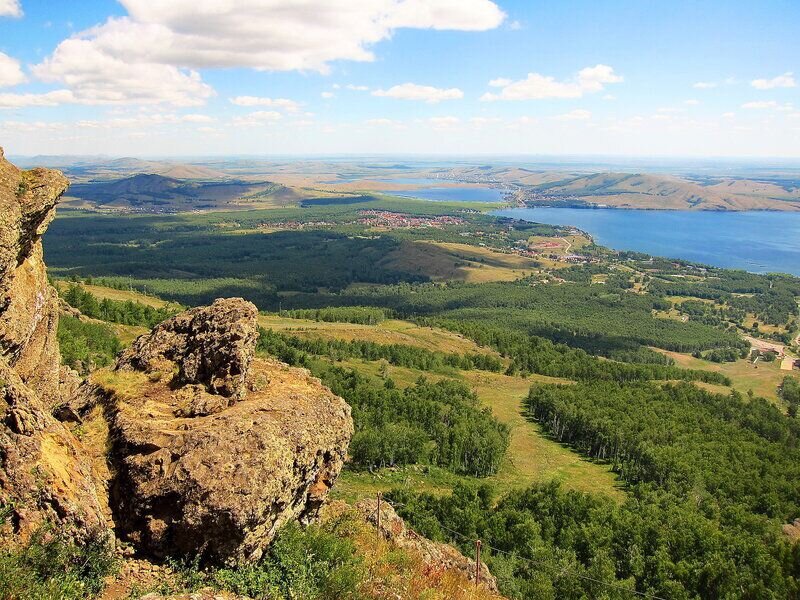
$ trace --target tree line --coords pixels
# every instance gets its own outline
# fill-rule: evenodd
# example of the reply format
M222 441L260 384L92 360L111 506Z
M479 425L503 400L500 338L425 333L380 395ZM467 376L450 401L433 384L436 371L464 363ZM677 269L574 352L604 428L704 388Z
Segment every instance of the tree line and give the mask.
M481 370L500 372L505 368L503 362L494 355L479 353L447 353L401 344L379 344L374 342L361 340L343 341L345 340L307 339L268 329L260 329L258 349L277 357L288 364L308 366L309 360L305 355L325 357L338 361L352 358L362 360L375 361L384 360L392 365L424 371L436 371L449 367L464 370Z
M397 389L390 380L381 386L353 371L334 366L315 371L326 385L335 393L345 399L351 407L356 431L349 448L352 463L360 467L370 469L391 466L413 464L435 464L458 474L483 477L494 474L500 467L509 443L509 429L493 416L488 408L482 408L476 395L466 384L451 380L443 380L432 384L423 378L404 390Z

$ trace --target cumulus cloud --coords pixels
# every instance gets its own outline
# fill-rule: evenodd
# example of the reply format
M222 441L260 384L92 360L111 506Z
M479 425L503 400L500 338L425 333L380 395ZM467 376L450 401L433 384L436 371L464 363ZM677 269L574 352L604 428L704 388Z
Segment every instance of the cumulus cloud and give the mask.
M368 91L370 87L363 85L359 85L349 84L345 86L347 90L358 91Z
M420 85L412 83L403 83L405 84L396 85L386 90L379 89L372 92L373 96L394 98L408 100L421 101L433 104L445 100L463 99L463 92L457 88L437 88L432 86Z
M105 28L104 38L106 43L119 45L134 44L148 46L158 42L148 38L136 39L125 27L122 20L113 20L107 25L64 41L57 47L54 53L43 62L33 67L32 72L43 81L63 84L73 93L75 102L87 104L115 104L134 103L145 104L166 103L178 106L188 106L199 105L214 94L212 88L203 82L196 71L183 69L170 65L144 61L139 62L123 53L116 54L97 42L100 38L90 32ZM118 32L120 37L115 37L111 30Z
M33 70L43 80L61 83L73 91L77 100L85 103L160 102L181 106L201 104L214 93L201 79L196 69L241 67L269 71L310 70L326 72L335 60L370 61L375 59L370 47L402 28L445 30L482 31L498 27L506 16L492 0L371 0L355 3L350 0L309 0L288 3L277 0L244 0L220 2L216 0L120 0L129 16L114 18L61 42L52 55Z
M25 75L23 73L19 61L1 52L0 53L0 87L9 87L17 85L26 81Z
M23 13L19 0L0 0L0 17L21 17Z
M235 105L245 107L254 107L258 106L275 108L281 110L292 113L297 112L300 108L300 104L290 99L282 98L276 98L249 96L239 96L230 98L230 102Z
M30 107L50 107L62 104L74 102L74 97L71 91L67 90L57 90L39 94L31 93L25 93L21 94L11 93L0 94L0 109L14 109Z
M332 92L328 91L324 91L319 95L324 99L330 99L334 97L336 95Z
M717 87L719 85L715 82L702 81L700 82L696 82L692 87L696 89L712 89Z
M792 72L788 72L771 79L756 79L751 82L751 86L760 90L768 90L778 88L793 88L797 85Z
M538 73L529 73L526 79L515 81L503 78L495 79L489 82L490 87L501 88L499 93L486 92L480 99L484 101L509 100L532 100L558 98L558 99L579 98L586 94L599 92L603 90L605 85L623 82L623 78L615 73L613 68L606 65L599 64L593 67L587 67L578 72L573 79L566 81L560 81L550 76L545 76Z

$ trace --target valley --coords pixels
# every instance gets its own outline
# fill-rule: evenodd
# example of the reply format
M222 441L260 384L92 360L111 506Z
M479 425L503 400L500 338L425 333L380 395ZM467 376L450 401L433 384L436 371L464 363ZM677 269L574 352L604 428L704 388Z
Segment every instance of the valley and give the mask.
M703 500L716 506L748 506L774 549L787 548L780 537L780 525L791 520L791 493L766 510L691 465L694 446L704 452L725 442L688 429L681 436L694 436L688 446L654 437L655 457L643 461L613 427L625 425L612 403L618 397L654 404L650 425L636 435L653 437L675 417L667 408L671 401L699 422L718 422L740 449L759 445L753 436L766 436L769 452L789 452L798 403L790 391L792 375L769 350L769 343L787 344L787 353L798 333L799 280L788 275L758 275L604 248L574 228L495 217L473 209L470 203L428 202L380 195L353 203L347 200L251 211L194 212L157 216L67 210L45 237L45 254L62 298L103 325L125 345L139 305L168 313L233 294L253 301L259 309L259 354L307 369L354 407L355 432L348 461L331 497L353 504L382 493L399 512L428 537L447 540L468 552L464 540L447 533L456 522L456 506L469 506L477 535L502 543L487 517L526 497L566 508L588 502L606 519L632 518L631 527L645 527L636 518L624 516L641 502L655 521L688 509L682 508L691 486L707 485ZM580 390L581 397L608 397L609 405L591 417L568 407L579 400L569 390ZM721 548L748 534L721 532L737 525L706 515L703 526L712 528ZM543 541L554 586L564 565L555 541ZM659 508L650 486L667 496L670 508ZM503 555L497 552L488 563L503 569ZM601 436L602 444L578 436ZM94 355L102 363L103 344ZM615 524L607 535L622 534Z

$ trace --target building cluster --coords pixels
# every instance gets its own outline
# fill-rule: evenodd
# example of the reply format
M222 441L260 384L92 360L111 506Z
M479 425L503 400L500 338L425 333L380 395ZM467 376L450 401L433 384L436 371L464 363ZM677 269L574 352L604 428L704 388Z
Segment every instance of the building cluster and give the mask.
M463 218L448 215L432 216L422 216L379 210L363 210L358 212L362 217L357 221L362 225L395 229L435 228L440 229L446 226L453 225L462 225L466 223Z
M272 222L265 222L260 224L260 228L274 229L291 230L318 229L324 227L329 227L333 225L333 223L325 221L302 221L288 220L290 221Z

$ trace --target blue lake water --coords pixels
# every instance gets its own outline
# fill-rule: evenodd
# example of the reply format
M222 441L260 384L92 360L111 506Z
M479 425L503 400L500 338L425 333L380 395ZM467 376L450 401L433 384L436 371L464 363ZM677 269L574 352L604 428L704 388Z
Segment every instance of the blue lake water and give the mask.
M377 181L384 183L396 183L431 186L440 186L442 183L448 181L443 179L418 177L396 177L392 178L386 178L374 179Z
M640 251L651 255L678 258L720 267L740 269L758 273L783 272L800 276L800 213L751 211L735 212L656 211L617 209L543 208L500 209L492 214L536 222L557 225L571 225L591 234L597 243L614 249Z
M498 203L504 201L504 191L500 189L488 188L477 188L430 187L412 190L392 191L385 192L395 196L419 198L431 201L440 202L458 201L463 202L475 202Z

